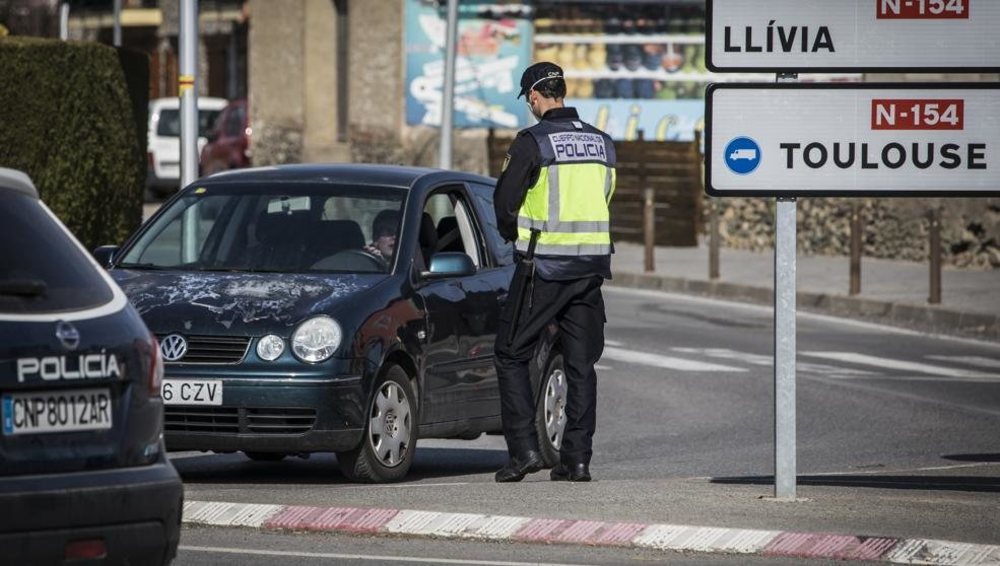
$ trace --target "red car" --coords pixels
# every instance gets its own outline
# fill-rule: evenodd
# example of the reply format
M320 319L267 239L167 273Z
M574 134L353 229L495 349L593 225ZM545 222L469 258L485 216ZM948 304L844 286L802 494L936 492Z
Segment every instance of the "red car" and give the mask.
M208 175L224 170L250 167L251 161L250 140L252 132L249 122L247 100L242 99L230 102L219 115L212 130L208 136L208 142L201 151L200 158L201 175Z

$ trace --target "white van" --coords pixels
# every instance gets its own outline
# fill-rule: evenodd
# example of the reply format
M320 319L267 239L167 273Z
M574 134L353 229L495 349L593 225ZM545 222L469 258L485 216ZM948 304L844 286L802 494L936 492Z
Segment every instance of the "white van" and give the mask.
M180 184L180 122L179 97L152 99L149 104L148 161L147 187L157 196L165 196L177 191ZM198 156L207 141L207 136L220 112L228 104L226 99L211 97L198 97Z

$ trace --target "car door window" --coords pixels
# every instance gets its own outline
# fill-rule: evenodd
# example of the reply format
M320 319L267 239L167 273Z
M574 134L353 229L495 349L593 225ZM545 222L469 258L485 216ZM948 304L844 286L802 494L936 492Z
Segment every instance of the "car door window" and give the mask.
M498 231L493 203L494 186L478 183L469 183L469 187L473 197L473 201L482 223L483 230L488 247L493 257L496 266L504 266L513 264L513 244L505 241Z
M423 259L429 264L429 259L435 252L460 252L469 255L477 269L484 266L484 257L483 248L473 213L459 188L454 188L437 192L428 198L424 208L420 244ZM432 230L426 228L426 225L434 226Z

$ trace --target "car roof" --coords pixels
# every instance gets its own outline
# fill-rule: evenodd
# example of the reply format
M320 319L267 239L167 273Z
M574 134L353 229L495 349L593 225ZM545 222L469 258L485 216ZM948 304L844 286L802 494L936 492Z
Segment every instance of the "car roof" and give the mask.
M37 199L38 195L37 190L30 178L23 172L18 170L0 167L0 190L12 190Z
M212 175L196 182L198 184L205 184L215 182L254 182L258 181L315 182L347 182L404 188L413 188L420 184L432 185L444 181L471 181L492 184L493 180L487 177L471 173L422 167L375 164L305 164L283 165L229 170Z
M226 106L228 102L227 99L215 97L205 97L199 96L197 100L199 109L208 110L220 110ZM172 109L180 109L179 97L167 97L150 100L149 104L151 110Z

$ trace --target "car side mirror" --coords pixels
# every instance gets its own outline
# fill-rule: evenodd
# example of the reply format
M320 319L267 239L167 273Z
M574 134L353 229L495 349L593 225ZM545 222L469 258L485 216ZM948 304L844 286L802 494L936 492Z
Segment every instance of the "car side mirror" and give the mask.
M120 247L115 245L105 245L97 248L92 251L92 255L101 267L106 269L111 267L113 261Z
M431 257L429 270L421 273L421 276L426 279L434 279L465 276L472 275L476 272L476 268L471 258L467 254L460 252L438 252Z

